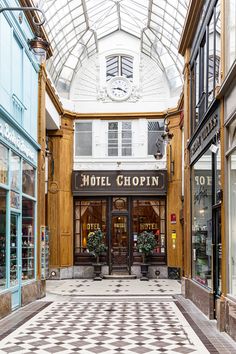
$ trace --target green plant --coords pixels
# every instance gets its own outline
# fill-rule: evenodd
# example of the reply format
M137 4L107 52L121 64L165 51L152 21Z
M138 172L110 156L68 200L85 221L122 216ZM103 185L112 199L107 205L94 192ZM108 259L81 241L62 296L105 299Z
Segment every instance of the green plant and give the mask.
M99 263L99 256L107 250L107 247L103 241L103 234L101 230L99 228L98 230L91 232L88 234L87 247L88 251L93 255L96 257L96 262Z
M152 253L153 249L157 246L157 242L153 233L153 232L144 231L138 235L137 240L137 248L140 253L142 253L143 263L145 263L146 256Z

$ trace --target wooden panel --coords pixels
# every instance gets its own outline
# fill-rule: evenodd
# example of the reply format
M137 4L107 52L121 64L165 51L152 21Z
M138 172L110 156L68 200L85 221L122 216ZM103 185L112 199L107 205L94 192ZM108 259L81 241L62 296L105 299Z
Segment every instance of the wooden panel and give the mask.
M180 126L180 114L179 114L170 118L170 125L169 127L172 134L173 132L173 137L171 142L171 146L167 146L167 155L168 175L169 181L168 185L167 202L167 263L169 267L183 267L183 257L182 238L183 234L182 225L180 221L180 211L182 208L182 154L180 153L182 148L182 132ZM176 214L176 223L171 224L171 214Z
M48 222L50 230L50 267L72 266L73 262L73 255L72 251L73 239L73 200L71 190L71 180L73 151L73 132L72 121L69 119L62 118L61 128L59 133L53 132L51 133L49 141L50 148L52 151L51 163L49 165L49 179L48 202Z

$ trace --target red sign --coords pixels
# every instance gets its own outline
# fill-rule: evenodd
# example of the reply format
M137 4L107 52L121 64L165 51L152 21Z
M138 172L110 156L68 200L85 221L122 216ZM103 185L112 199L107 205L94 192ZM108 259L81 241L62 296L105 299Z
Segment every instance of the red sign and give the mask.
M174 214L171 214L171 224L176 224L176 214L172 213Z

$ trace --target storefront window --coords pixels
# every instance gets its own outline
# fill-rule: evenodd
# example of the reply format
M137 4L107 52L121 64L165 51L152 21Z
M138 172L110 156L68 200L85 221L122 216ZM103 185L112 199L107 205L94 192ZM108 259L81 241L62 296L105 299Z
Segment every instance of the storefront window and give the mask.
M9 166L8 157L8 149L1 144L0 145L0 183L4 184L8 184L8 164Z
M35 260L35 246L34 225L34 209L35 205L34 201L29 200L26 198L22 198L22 280L34 279L35 275L35 268L34 264Z
M144 231L152 231L156 237L157 246L153 253L156 254L162 254L162 255L166 253L166 248L165 225L165 212L166 214L165 208L166 208L165 204L165 200L145 200L139 199L141 200L134 200L133 203L132 213L133 227L133 243L134 251L136 247L137 235Z
M233 296L236 296L236 150L231 155L229 159L229 268L230 272L229 291Z
M11 169L10 173L11 179L10 178L11 196L10 200L11 199L10 203L12 208L19 209L20 209L20 193L19 195L20 189L20 157L17 155L13 153L11 154L10 169Z
M22 175L22 191L23 193L31 196L34 197L35 193L35 170L31 165L24 161L23 160Z
M6 191L0 188L0 291L6 287Z
M209 149L193 166L192 177L192 277L200 283L209 287L212 287L211 280L211 267L212 251L211 247L212 243L212 154Z
M82 200L75 202L75 253L81 253L87 252L87 242L88 234L92 231L99 229L103 232L104 236L104 242L106 237L106 200Z

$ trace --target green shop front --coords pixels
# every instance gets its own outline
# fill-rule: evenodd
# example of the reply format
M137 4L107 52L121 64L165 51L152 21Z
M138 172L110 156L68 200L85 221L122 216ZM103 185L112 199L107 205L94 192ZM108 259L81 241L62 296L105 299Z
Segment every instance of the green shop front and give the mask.
M13 310L21 306L22 298L22 289L36 280L36 200L36 182L37 154L38 146L30 136L22 129L13 123L0 117L0 298L1 316L4 316L9 310Z

